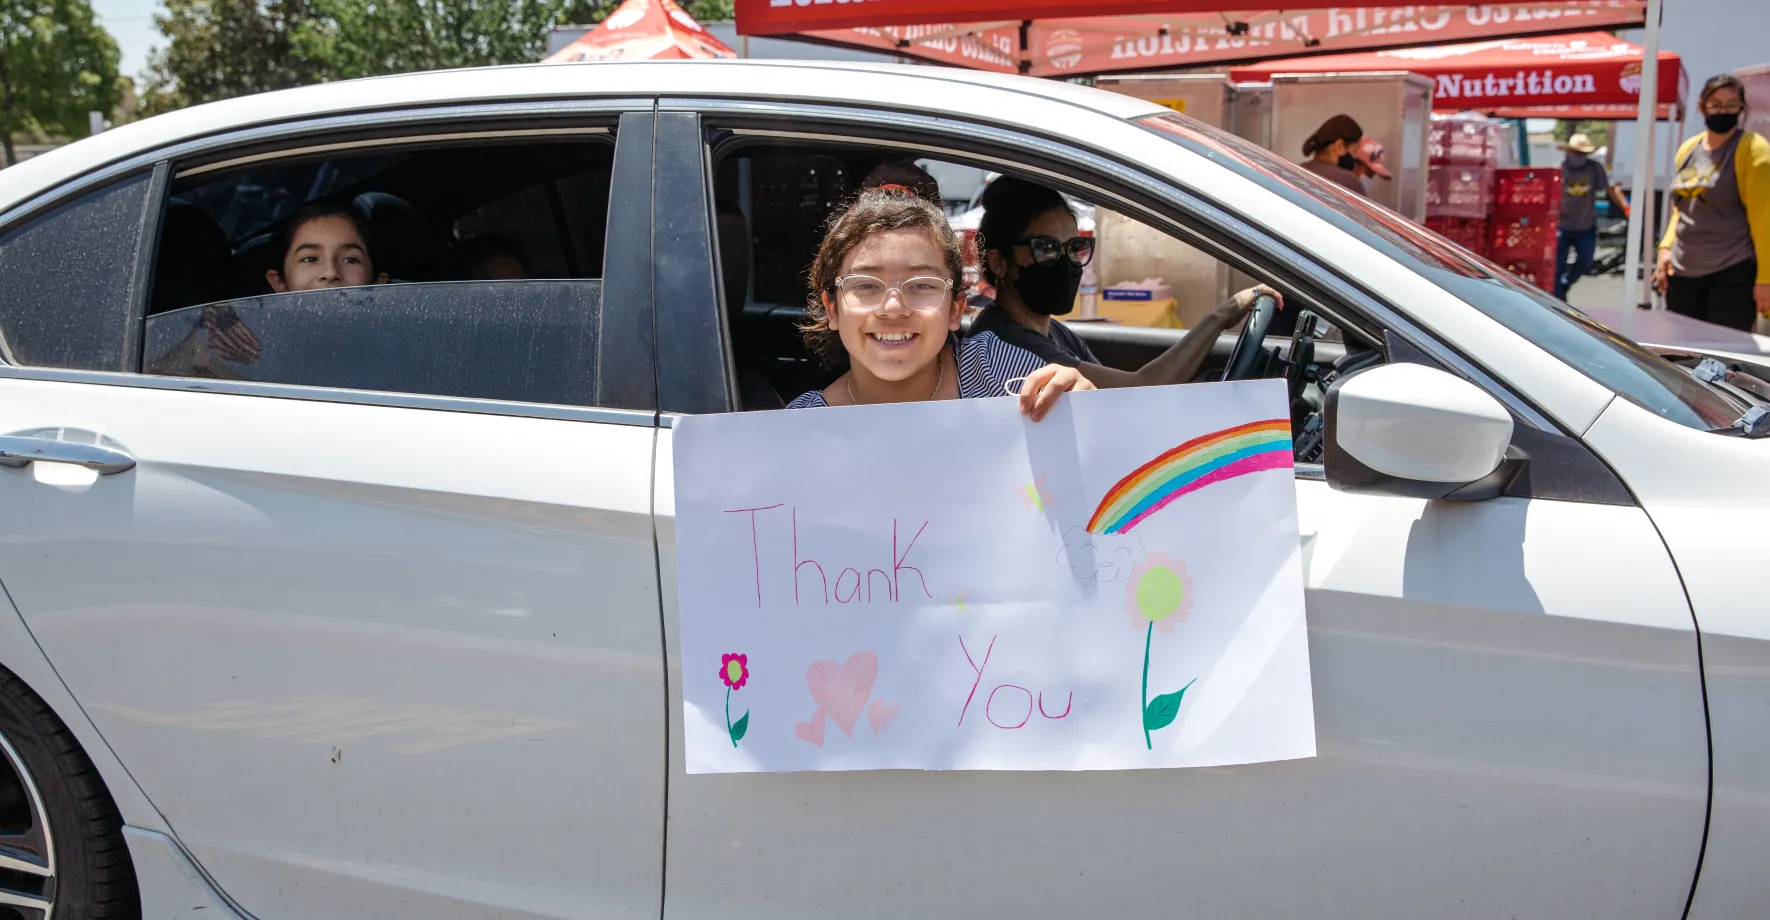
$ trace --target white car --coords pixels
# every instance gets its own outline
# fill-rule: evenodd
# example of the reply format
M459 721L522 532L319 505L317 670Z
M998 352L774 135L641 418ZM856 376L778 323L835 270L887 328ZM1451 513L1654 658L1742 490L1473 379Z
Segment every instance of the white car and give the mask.
M1762 915L1770 893L1770 609L1763 578L1770 456L1748 378L1717 379L1659 360L1463 251L1240 142L1153 104L1071 85L936 69L724 62L526 66L329 84L207 105L123 126L0 173L0 904L22 917L548 917L1470 917L1732 918ZM820 225L871 165L891 159L948 161L1036 179L1169 237L1220 268L1279 288L1299 332L1268 337L1269 309L1224 341L1210 377L1286 374L1297 396L1298 477L1319 757L1198 771L685 775L676 609L670 425L680 415L774 406L820 380L794 330ZM270 294L265 273L285 266L280 234L305 201L331 198L365 211L379 286ZM1135 366L1179 333L1076 323L1104 362Z

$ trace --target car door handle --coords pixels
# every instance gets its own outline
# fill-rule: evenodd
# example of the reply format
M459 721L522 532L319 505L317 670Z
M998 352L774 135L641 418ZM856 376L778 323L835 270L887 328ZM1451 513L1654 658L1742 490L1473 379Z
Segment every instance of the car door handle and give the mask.
M59 440L50 437L16 436L0 436L0 466L22 468L33 462L69 464L93 470L102 475L110 475L124 472L136 466L136 460L125 452L103 446Z

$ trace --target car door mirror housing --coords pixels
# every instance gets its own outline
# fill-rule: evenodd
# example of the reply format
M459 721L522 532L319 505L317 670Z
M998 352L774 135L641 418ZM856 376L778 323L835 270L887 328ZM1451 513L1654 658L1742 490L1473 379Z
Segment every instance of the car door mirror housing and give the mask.
M1514 420L1502 404L1478 386L1438 369L1418 364L1398 363L1370 368L1335 381L1325 398L1325 474L1330 486L1341 491L1431 499L1478 500L1501 495L1522 471L1527 458L1511 446Z

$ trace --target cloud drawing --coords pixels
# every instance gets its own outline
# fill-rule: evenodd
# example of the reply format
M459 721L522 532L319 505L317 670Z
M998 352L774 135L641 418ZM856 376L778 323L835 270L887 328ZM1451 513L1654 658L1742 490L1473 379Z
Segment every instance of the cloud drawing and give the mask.
M1078 580L1092 580L1103 583L1124 582L1131 577L1133 566L1146 560L1147 553L1138 534L1091 534L1081 525L1069 527L1064 533L1064 544L1057 554L1057 562L1072 573Z

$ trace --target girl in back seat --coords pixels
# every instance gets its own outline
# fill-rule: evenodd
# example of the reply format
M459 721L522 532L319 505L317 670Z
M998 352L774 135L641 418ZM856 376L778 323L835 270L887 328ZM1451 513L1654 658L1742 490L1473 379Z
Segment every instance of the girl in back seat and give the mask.
M830 387L805 393L790 403L788 408L987 397L1018 393L1021 410L1037 422L1064 391L1094 387L1073 368L1049 363L986 332L961 340L956 336L965 303L960 245L941 210L901 186L889 185L865 191L830 225L811 270L812 293L804 333L808 350L825 365L846 370Z
M388 273L375 271L371 250L371 231L367 220L352 204L318 200L304 205L290 219L282 239L283 256L281 270L266 270L266 280L274 291L281 293L388 283Z

